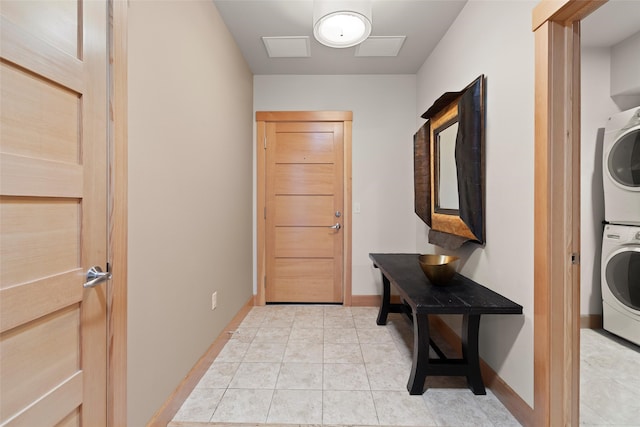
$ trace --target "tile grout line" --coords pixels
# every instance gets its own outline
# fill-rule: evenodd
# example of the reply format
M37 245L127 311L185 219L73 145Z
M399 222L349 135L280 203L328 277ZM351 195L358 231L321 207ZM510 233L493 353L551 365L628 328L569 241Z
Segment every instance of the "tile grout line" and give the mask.
M362 363L365 370L365 374L367 375L367 383L369 387L368 391L372 401L376 417L377 425L380 425L380 418L378 414L378 409L375 403L375 399L373 397L373 393L369 376L368 371L367 373L366 363L362 346L361 338L355 320L352 316L353 323L356 330L356 334L358 341L359 346L362 359Z
M290 338L292 327L289 330L289 334L285 343L284 349L281 362L280 361L278 374L274 383L273 388L270 404L266 415L264 423L268 423L269 417L272 409L278 382L282 369L284 363L284 359L286 355L286 352ZM294 323L295 321L295 314L294 316Z

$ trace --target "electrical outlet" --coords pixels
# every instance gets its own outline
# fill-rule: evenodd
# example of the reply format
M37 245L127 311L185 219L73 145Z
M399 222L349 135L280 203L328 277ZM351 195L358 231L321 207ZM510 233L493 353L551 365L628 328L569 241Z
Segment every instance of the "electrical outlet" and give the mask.
M213 292L212 294L211 301L211 309L214 310L217 308L217 292Z

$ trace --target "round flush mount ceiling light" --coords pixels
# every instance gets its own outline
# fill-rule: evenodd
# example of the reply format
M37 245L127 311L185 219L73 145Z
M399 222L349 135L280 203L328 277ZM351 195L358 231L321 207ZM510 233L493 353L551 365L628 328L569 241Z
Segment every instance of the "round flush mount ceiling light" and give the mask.
M361 1L344 2L334 1L323 1L314 1L314 36L321 43L329 47L336 48L348 48L359 44L368 38L371 32L371 8L369 2Z

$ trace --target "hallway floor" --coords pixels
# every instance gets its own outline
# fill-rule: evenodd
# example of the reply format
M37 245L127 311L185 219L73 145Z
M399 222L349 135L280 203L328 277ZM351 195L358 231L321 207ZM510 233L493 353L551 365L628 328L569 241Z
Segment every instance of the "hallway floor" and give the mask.
M413 336L410 323L398 314L390 314L386 326L376 326L378 307L306 306L281 305L275 306L253 307L169 425L174 426L258 425L389 426L474 426L521 426L489 389L486 396L476 396L467 388L465 378L437 377L427 379L427 391L421 396L410 396L406 389L411 363ZM446 344L435 339L445 354L456 354Z

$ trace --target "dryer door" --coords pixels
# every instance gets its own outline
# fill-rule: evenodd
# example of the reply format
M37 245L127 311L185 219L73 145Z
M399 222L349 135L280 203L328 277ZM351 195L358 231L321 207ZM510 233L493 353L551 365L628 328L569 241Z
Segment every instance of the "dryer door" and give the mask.
M613 145L609 154L607 164L608 173L615 183L626 190L635 191L640 191L640 128L636 127L631 129L620 137Z
M623 247L612 253L605 263L605 278L607 285L617 300L626 306L636 311L640 312L640 246L630 246L628 247Z

